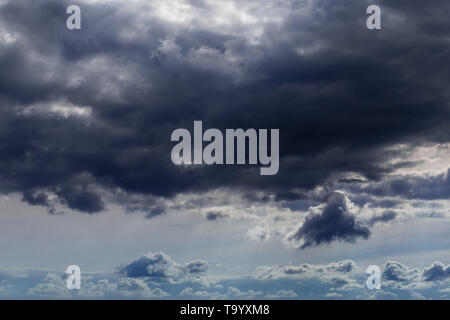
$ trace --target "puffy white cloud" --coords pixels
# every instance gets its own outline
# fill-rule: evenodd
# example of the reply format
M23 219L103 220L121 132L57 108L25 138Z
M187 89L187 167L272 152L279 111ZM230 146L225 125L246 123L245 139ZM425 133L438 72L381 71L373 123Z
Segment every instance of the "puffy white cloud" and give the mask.
M182 264L178 263L162 251L159 251L154 253L147 253L142 255L139 258L128 264L121 266L119 272L127 277L136 278L143 277L147 277L157 281L159 280L164 281L178 281L186 277L197 276L207 272L208 270L208 264L206 261L198 259Z

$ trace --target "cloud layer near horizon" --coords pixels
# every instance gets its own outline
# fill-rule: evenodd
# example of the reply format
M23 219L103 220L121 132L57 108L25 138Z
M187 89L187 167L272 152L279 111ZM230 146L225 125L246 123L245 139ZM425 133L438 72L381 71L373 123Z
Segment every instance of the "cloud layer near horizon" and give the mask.
M438 262L422 270L411 267L395 261L387 261L382 269L382 290L368 290L364 284L368 276L365 272L365 268L350 260L334 262L324 265L304 264L284 267L274 266L259 267L253 274L218 279L208 274L206 268L192 270L188 267L192 262L180 264L163 252L146 253L135 261L122 265L117 273L87 273L83 275L81 291L73 291L66 289L66 276L58 272L49 270L6 268L0 269L0 297L8 299L19 298L44 299L100 299L104 298L127 299L295 299L344 299L352 297L362 299L425 299L429 298L448 299L449 295L450 267ZM122 270L136 270L136 267L149 273L133 273L124 274ZM192 271L180 273L180 266Z

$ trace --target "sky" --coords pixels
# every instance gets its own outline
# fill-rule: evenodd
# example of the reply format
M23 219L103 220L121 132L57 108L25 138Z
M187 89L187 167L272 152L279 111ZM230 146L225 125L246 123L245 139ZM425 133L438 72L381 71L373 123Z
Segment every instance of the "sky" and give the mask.
M450 299L450 96L448 91L450 54L450 5L447 1L317 0L149 0L83 0L0 0L0 299ZM202 121L203 129L279 129L279 169L276 175L260 175L260 165L175 165L171 159L173 131L182 127L193 133L194 121ZM80 265L82 275L81 290L68 290L66 268L70 265ZM368 30L366 7L377 4L381 10L381 30ZM378 265L381 270L381 290L371 290L366 287L368 265ZM78 5L81 10L81 30L67 30L67 6Z

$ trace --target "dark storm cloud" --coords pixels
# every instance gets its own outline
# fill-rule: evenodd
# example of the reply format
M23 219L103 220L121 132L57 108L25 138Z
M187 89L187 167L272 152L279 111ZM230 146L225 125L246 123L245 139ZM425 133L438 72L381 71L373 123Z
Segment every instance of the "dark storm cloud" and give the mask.
M415 175L408 175L393 177L385 180L385 181L372 183L367 186L358 189L358 192L365 192L372 195L379 196L388 196L393 197L397 196L409 199L434 200L439 199L448 199L450 196L450 169L447 169L446 172L440 174L423 176Z
M63 204L65 204L70 208L84 212L91 213L102 211L104 208L104 204L102 200L99 195L92 192L80 190L76 190L72 188L67 188L56 193L60 199L62 199Z
M367 1L314 1L309 8L301 0L275 5L279 12L262 5L255 14L258 27L242 23L234 28L205 23L210 8L201 1L191 1L203 10L187 27L158 16L142 2L130 4L82 3L82 31L67 31L65 25L65 10L71 1L36 1L14 0L0 6L0 190L4 193L20 192L29 204L51 206L47 194L55 196L59 204L77 210L91 213L103 210L104 205L99 188L113 190L120 189L129 194L169 197L184 192L196 192L221 187L242 191L257 190L273 192L279 199L295 199L299 194L291 190L309 189L328 180L335 173L356 172L368 179L378 180L395 168L384 163L398 153L386 147L396 143L420 143L428 141L448 142L448 81L449 47L447 35L450 25L447 15L450 3L414 1L376 1L383 9L383 30L371 32L365 28ZM219 128L280 128L280 166L278 176L260 177L256 168L232 166L216 166L187 169L174 166L170 160L170 132L179 127L191 129L194 120L203 120L204 126ZM281 17L282 23L258 21L258 15ZM368 236L367 229L351 228L354 236ZM164 213L164 207L156 205L148 216ZM337 214L345 225L352 225L352 218ZM72 111L90 108L90 116ZM251 40L256 30L262 30L256 41ZM58 105L70 105L65 110Z
M311 211L306 215L303 222L298 230L293 234L288 237L288 240L298 244L299 248L304 249L308 247L319 245L323 243L327 244L336 241L342 241L353 242L358 238L362 238L367 239L370 234L370 230L359 222L356 218L354 210L350 201L343 192L337 191L328 199L327 203L319 212Z

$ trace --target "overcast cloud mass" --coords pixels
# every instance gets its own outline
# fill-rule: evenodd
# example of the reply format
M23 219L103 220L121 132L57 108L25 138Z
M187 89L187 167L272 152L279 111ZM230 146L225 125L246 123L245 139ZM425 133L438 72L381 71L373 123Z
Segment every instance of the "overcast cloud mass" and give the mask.
M0 297L9 298L270 298L449 299L450 266L449 209L450 75L450 1L283 0L169 0L132 1L0 0L0 225ZM204 128L280 129L280 164L277 176L261 176L257 165L174 166L170 157L174 143L169 140L173 130L184 127L191 131L195 120L203 121ZM67 262L57 255L73 234L61 235L61 247L47 252L47 266L26 255L60 229L70 228L69 219L76 225L93 224L82 236L86 242L75 251L88 262L103 254L109 266L90 264L83 291L76 297L64 287L63 271L52 265ZM383 290L374 292L365 288L365 267L374 258L383 270ZM366 29L366 8L375 3L382 9L382 30ZM73 3L81 6L82 30L66 29L66 8ZM34 243L27 230L32 223L44 231L51 218L56 226L36 236ZM116 224L127 245L113 247L114 232L107 229ZM256 246L255 261L231 267ZM140 216L143 229L133 228L134 213ZM180 240L174 234L188 230L193 237ZM26 205L17 214L7 202ZM181 243L186 247L181 258L164 252L181 252ZM112 219L102 217L121 212ZM223 250L223 256L210 253ZM39 214L44 209L50 218ZM17 233L24 241L15 241Z

